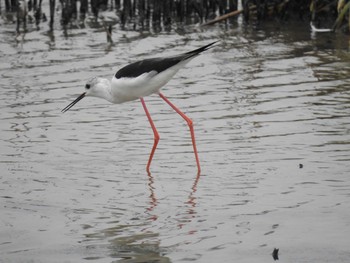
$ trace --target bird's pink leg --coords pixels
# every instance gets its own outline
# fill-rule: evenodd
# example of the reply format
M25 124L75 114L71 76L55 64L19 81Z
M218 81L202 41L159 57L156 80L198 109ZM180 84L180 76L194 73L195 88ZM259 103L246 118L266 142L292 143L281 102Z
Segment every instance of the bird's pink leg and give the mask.
M193 121L188 117L179 109L172 103L161 93L159 93L159 96L169 105L186 121L189 127L192 141L193 147L197 165L198 170L198 174L200 174L201 169L200 166L195 139L195 135L193 125Z
M143 98L140 98L141 102L147 117L149 121L153 131L154 135L154 142L152 150L150 154L146 169L149 175L150 173L150 167L153 157L154 154L158 143L160 138L156 128L151 117L149 112L147 108Z

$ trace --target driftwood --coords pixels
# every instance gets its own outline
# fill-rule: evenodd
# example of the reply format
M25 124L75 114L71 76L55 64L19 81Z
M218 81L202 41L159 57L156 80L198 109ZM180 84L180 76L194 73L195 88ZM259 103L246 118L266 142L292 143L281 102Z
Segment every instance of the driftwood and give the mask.
M201 26L205 26L212 25L218 22L228 19L228 18L233 17L242 13L244 11L242 10L236 10L234 11L229 13L218 17L213 20L207 22L201 25Z
M250 7L246 6L245 5L245 9L240 10L236 10L224 15L218 17L201 25L201 26L205 26L212 25L216 23L238 15L242 13L244 13L245 18L247 21L249 14L249 12L253 11L257 12L258 10L257 5L251 5ZM278 4L271 3L270 6L268 2L265 3L265 8L266 6L269 15L271 15L275 12L279 10L279 11L284 9L290 1L291 0L285 0Z

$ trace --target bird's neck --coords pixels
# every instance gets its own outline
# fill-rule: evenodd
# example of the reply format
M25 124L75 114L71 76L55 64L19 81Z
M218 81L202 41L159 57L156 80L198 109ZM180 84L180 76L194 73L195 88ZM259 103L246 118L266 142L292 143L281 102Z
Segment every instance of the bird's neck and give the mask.
M98 86L96 96L97 97L104 99L112 103L113 103L113 98L111 92L111 82L107 79L101 78L99 83Z

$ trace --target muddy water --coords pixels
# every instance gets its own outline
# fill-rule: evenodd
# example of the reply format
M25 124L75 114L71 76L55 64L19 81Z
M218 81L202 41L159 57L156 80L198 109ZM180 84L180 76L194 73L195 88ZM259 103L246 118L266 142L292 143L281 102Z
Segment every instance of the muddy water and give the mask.
M280 249L280 258L284 262L349 262L350 212L350 68L347 38L340 34L311 35L306 27L296 26L285 28L242 29L227 30L217 27L203 31L189 27L180 34L144 34L114 30L114 45L106 45L104 30L86 28L70 30L66 35L57 29L52 36L43 30L29 32L22 38L15 40L14 25L3 23L1 27L0 50L1 89L0 94L1 173L0 178L0 262L272 262L271 252L275 247ZM85 80L94 75L109 77L120 67L137 59L175 54L193 49L217 39L221 40L220 44L193 61L175 76L163 90L164 94L194 120L203 174L197 176L189 132L183 120L155 95L145 99L161 137L149 176L144 170L153 141L153 135L139 100L115 106L98 99L86 98L65 114L59 111L83 91Z

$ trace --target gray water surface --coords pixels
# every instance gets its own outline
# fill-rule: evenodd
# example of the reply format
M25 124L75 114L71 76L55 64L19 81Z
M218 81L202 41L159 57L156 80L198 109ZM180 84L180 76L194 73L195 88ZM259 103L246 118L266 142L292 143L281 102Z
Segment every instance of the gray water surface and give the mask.
M202 31L196 28L188 28L180 34L172 33L150 34L113 30L114 45L106 45L104 29L81 28L69 30L67 35L58 30L52 35L43 30L28 32L23 39L15 40L14 25L2 23L0 30L0 113L0 170L0 262L273 262L271 253L275 247L280 249L280 262L348 262L350 234L350 73L348 38L340 34L321 34L312 36L305 26L228 29L214 27ZM145 169L153 141L153 134L139 100L116 106L95 98L86 98L65 114L60 111L82 92L86 80L92 76L110 77L121 67L138 59L172 55L191 50L219 39L219 45L192 61L163 88L163 93L194 120L202 174L198 177L187 124L155 94L145 99L161 137L149 175Z

